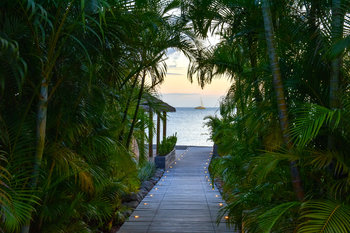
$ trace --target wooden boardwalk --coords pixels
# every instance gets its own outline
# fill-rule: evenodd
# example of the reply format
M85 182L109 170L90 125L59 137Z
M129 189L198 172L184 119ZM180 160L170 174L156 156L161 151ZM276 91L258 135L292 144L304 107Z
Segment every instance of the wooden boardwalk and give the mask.
M161 179L158 183L148 194L135 210L128 220L121 228L118 232L125 233L136 233L143 232L151 233L160 232L164 233L171 232L184 232L188 233L197 232L205 233L222 232L235 232L226 228L225 219L221 218L221 222L218 227L216 221L218 211L224 203L218 190L212 186L208 176L208 172L207 168L211 155L212 147L190 147L177 156L176 163L166 171Z

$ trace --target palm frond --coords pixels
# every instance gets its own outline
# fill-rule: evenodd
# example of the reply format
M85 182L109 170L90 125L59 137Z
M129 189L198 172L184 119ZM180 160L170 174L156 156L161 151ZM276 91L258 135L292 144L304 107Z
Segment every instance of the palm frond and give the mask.
M252 159L254 165L251 169L251 173L255 175L256 176L256 180L258 183L262 183L267 178L269 174L275 171L277 167L282 165L280 163L284 161L285 162L297 161L300 159L300 155L291 153L292 152L273 152L267 151L267 152Z
M295 208L301 204L298 202L287 202L276 206L271 209L270 209L258 217L258 221L260 226L264 233L265 232L272 232L276 224L284 214L292 208Z
M348 205L327 200L311 200L302 204L301 209L301 214L300 219L302 222L299 226L297 232L303 233L306 232L322 232L329 233L333 232L340 233L345 233L350 231L350 209Z
M297 116L292 125L290 132L292 138L294 142L298 147L302 147L306 146L309 142L317 136L322 126L326 125L333 129L337 128L341 119L341 110L332 110L322 106L314 104L310 104L305 106L296 112Z

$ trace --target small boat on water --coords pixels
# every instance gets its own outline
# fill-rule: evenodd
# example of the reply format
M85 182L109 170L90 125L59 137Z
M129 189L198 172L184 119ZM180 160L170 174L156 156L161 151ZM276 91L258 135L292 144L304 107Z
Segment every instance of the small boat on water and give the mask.
M201 105L194 108L197 109L201 109L199 110L206 109L203 105L203 102L201 97Z

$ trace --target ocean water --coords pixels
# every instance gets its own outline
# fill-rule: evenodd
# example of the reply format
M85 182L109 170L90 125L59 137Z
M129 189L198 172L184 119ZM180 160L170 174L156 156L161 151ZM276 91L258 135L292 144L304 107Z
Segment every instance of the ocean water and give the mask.
M167 122L167 136L174 135L172 134L177 133L177 145L207 146L212 146L213 142L209 138L209 129L204 125L205 121L204 118L207 116L212 116L219 115L219 111L218 108L208 108L201 110L190 108L177 107L176 112L172 112L168 113ZM162 131L162 123L161 125L161 133Z

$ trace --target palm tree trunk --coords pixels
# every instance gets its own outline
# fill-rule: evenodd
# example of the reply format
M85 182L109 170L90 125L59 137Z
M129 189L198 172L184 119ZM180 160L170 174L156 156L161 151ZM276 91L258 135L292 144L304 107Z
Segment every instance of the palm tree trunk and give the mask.
M45 145L46 131L47 112L48 94L48 87L47 78L44 77L41 83L39 98L37 114L36 133L36 149L33 173L30 184L31 188L35 189L37 185L42 159L43 154ZM30 228L30 219L28 219L26 224L21 228L21 233L28 233Z
M340 72L342 64L342 53L334 58L331 62L330 84L329 91L329 106L332 110L340 107L340 103L338 95L340 79ZM334 45L338 40L342 39L343 31L343 26L344 16L341 11L341 0L332 0L332 15L331 30L332 44ZM332 150L336 149L336 140L335 136L330 132L328 136L327 146L328 150L332 151ZM330 166L330 171L334 171L336 161L333 160ZM334 178L338 179L342 175L334 175Z
M37 138L36 152L35 159L34 169L33 180L33 184L32 182L33 187L36 187L38 180L39 171L41 164L43 154L44 150L46 134L47 109L48 99L48 85L47 80L48 79L44 78L41 84L41 88L39 98L38 110L37 115L37 130L36 128L37 134L36 136Z
M288 149L291 149L291 143L289 134L288 129L288 118L287 107L285 99L283 86L281 74L277 56L275 48L274 33L270 8L268 0L262 0L262 10L265 29L265 33L270 63L272 71L273 79L273 84L276 95L276 97L278 108L280 125L284 141ZM292 161L290 165L292 180L294 191L297 197L300 201L304 199L304 194L302 186L298 168L296 162Z
M133 93L136 85L139 74L137 74L133 83L132 82L131 90L127 98L127 101L126 106L124 111L123 116L121 123L121 126L122 128L119 134L119 140L121 141L123 140L123 136L125 128L125 123L127 116L128 111L130 106L131 101L133 97Z
M339 107L339 98L338 100L337 93L339 88L339 84L340 70L342 62L342 56L340 53L340 55L334 58L331 62L331 72L330 81L329 102L330 108L334 109L338 107ZM342 38L343 30L343 23L341 9L341 0L332 0L332 36L332 40L333 44L335 43Z
M129 148L131 141L132 136L134 128L136 123L137 117L138 112L142 97L144 88L145 81L146 75L146 71L144 71L142 77L140 92L139 92L137 104L133 118L132 124L130 129L129 132L126 143L126 148Z

